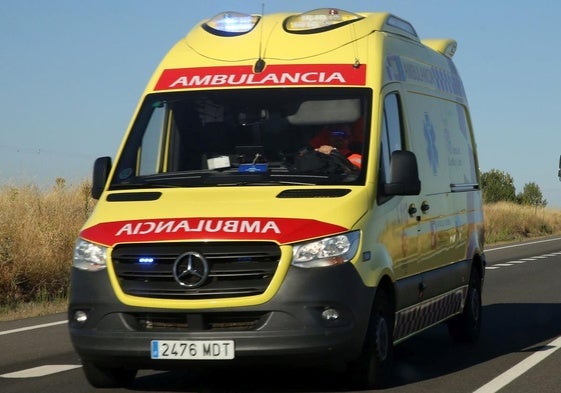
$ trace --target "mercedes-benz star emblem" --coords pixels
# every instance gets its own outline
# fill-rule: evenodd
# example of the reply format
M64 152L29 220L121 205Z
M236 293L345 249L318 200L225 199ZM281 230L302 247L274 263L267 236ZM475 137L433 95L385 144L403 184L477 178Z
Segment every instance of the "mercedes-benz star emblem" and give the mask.
M179 256L176 260L173 266L173 274L176 282L185 287L194 288L201 286L205 282L208 277L209 271L209 265L205 258L199 253L190 251Z

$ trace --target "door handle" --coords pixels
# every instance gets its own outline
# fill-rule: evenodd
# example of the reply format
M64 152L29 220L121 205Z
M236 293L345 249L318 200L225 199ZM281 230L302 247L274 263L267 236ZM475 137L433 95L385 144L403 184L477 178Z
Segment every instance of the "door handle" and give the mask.
M409 205L408 209L408 213L411 217L412 216L416 213L417 213L417 209L415 205L415 203L414 205L413 203Z

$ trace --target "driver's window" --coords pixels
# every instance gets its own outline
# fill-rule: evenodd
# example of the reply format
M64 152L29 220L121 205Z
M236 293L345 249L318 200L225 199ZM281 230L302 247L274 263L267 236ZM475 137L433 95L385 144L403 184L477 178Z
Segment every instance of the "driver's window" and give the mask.
M380 164L380 169L381 181L384 183L391 181L390 176L390 167L391 153L397 150L403 150L403 137L401 117L401 109L398 94L395 92L387 95L384 99L384 106L382 124Z
M138 153L138 158L139 162L138 167L138 175L148 175L158 173L160 169L160 155L164 130L165 130L165 120L166 106L162 106L155 108L151 116L142 140L142 144Z

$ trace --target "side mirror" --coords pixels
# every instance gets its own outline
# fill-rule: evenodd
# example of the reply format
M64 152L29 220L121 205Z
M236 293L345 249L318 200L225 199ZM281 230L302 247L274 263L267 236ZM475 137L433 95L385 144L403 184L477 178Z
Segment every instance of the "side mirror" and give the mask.
M97 200L101 195L105 187L106 182L107 182L110 170L111 170L112 162L110 157L100 157L95 160L93 170L93 176L91 194L92 198Z
M559 166L558 175L560 182L561 180L561 155L559 161Z
M384 194L388 196L399 195L417 195L420 193L421 183L419 177L417 161L414 152L403 150L395 151L391 154L390 174L391 178L388 183L384 183Z

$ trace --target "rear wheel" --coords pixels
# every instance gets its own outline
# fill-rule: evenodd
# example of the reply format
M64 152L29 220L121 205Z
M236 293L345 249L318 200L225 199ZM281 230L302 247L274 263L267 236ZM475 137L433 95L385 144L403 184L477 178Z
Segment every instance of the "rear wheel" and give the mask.
M349 365L349 371L354 386L359 389L383 388L387 385L391 377L393 361L393 323L394 319L393 310L388 294L383 290L379 288L375 298L369 325L362 354L359 359Z
M121 367L112 368L100 366L99 364L83 359L82 362L83 370L87 380L93 387L100 388L111 388L128 387L133 383L137 373L137 369L129 369Z
M473 266L471 273L467 296L463 312L451 319L448 323L448 331L455 342L473 343L477 341L480 334L482 318L482 302L481 297L482 279L477 269Z

